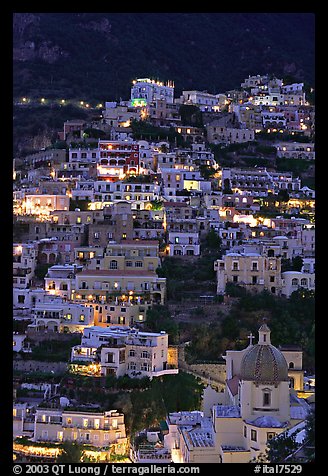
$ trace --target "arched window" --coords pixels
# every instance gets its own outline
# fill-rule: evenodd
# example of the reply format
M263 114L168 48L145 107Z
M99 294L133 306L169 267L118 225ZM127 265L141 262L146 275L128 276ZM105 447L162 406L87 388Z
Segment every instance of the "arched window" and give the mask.
M110 269L116 269L118 268L118 264L116 260L111 260L110 263Z
M294 362L290 362L289 364L289 368L292 369L294 368Z
M292 284L293 286L298 285L298 279L297 278L293 278L292 280Z
M306 278L302 278L301 281L301 286L307 286L307 279Z
M266 388L266 389L263 390L263 406L270 406L271 404L271 390Z

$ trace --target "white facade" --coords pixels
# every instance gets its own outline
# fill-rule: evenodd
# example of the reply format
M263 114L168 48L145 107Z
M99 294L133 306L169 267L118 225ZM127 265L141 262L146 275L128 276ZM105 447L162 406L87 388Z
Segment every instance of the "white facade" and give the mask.
M76 265L70 265L67 264L63 265L55 265L49 268L47 274L44 279L45 285L45 290L50 294L58 296L65 298L71 298L72 292L74 288L75 278L75 274L78 268ZM83 268L80 266L79 271Z
M286 271L282 273L282 289L281 293L288 298L293 292L303 288L311 291L315 291L315 273L307 273L296 271Z
M15 243L17 244L13 244L13 286L19 288L28 288L34 275L35 268L36 266L37 250L34 244L28 244L24 243L20 244Z
M189 104L194 105L199 107L202 112L209 111L219 111L219 102L217 96L203 91L192 90L190 91L183 91L181 98L184 104Z
M173 231L169 233L169 256L178 256L191 255L198 256L200 253L200 248L199 233L185 232L179 232Z
M126 374L132 377L155 377L168 374L175 374L179 372L175 365L169 365L168 346L168 334L163 331L159 333L141 332L136 329L122 326L106 328L97 326L93 326L85 329L82 337L81 344L72 348L71 357L71 362L82 360L89 362L95 359L97 349L100 349L100 362L102 375L110 375L121 376Z
M93 325L93 308L86 306L83 304L62 302L62 303L55 302L51 303L50 302L45 304L38 304L33 308L31 316L33 319L33 328L57 332L82 332L85 327Z
M159 99L165 99L169 104L173 104L174 100L174 83L169 81L165 85L164 83L147 78L140 78L133 81L133 85L131 89L131 106L144 106Z

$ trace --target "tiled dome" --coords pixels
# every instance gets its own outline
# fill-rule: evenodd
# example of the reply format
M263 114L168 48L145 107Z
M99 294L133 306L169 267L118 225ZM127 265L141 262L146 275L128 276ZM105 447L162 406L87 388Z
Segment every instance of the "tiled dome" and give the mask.
M271 382L288 381L288 365L282 353L277 348L270 344L257 344L252 346L244 356L241 363L240 378L243 380L253 381L258 383Z

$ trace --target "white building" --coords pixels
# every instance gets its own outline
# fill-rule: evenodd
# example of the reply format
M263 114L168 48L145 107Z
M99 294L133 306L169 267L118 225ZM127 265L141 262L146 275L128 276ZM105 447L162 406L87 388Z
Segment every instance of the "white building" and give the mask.
M27 288L30 286L32 278L33 278L36 265L37 254L37 250L35 244L19 243L15 243L13 246L13 286L19 288Z
M168 81L165 83L148 78L139 78L133 81L133 85L131 89L131 106L136 107L140 107L148 105L156 100L165 99L169 104L173 104L174 100L174 84L172 81Z
M94 321L93 307L71 302L63 302L59 303L57 300L52 303L38 304L33 308L31 316L33 320L31 327L36 330L43 330L63 333L74 332L82 332L84 328L93 325Z
M181 411L167 414L166 423L168 427L168 432L164 437L164 444L171 452L173 463L219 463L219 458L215 446L215 438L211 418L204 416L203 412L199 411Z
M310 291L315 291L315 274L310 272L290 271L286 271L282 273L282 288L281 293L288 298L293 292L303 288Z
M169 231L169 256L180 256L189 255L198 256L200 253L200 247L199 232L186 232Z
M72 265L64 264L66 265L55 265L50 267L44 279L45 285L45 289L49 294L59 296L65 298L71 298L73 289L74 289L75 279L76 272L82 270L82 266Z
M218 112L220 109L219 101L217 95L211 94L205 91L189 90L182 92L181 100L183 104L190 105L194 105L198 107L203 112L210 111L214 111Z
M97 326L93 326L85 329L82 337L81 344L72 348L71 357L71 362L83 360L87 362L91 362L95 360L97 352L100 358L101 375L108 375L121 376L126 374L132 377L155 377L168 374L175 374L179 372L175 361L171 361L168 349L168 334L162 330L160 333L141 332L136 329L122 326L105 328Z

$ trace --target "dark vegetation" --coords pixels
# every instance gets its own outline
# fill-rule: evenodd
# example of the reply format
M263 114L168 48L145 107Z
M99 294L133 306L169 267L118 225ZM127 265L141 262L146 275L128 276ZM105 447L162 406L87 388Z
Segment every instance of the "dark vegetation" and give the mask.
M81 404L98 404L101 409L106 410L115 409L124 412L126 425L129 432L134 432L150 426L157 425L163 420L168 412L200 409L203 386L198 379L191 375L180 371L178 375L168 375L150 380L148 378L134 379L126 376L117 378L110 376L105 378L97 378L70 374L61 380L61 394L66 394L69 399L76 399Z
M315 333L314 312L315 300L314 293L307 290L294 291L289 299L275 296L266 291L256 294L252 294L239 286L232 284L226 288L230 296L238 299L234 300L227 314L220 313L216 322L195 324L189 334L191 344L185 348L188 362L193 362L197 360L218 360L227 349L241 350L248 345L247 335L251 332L256 336L263 317L268 318L268 324L271 330L271 341L274 346L295 344L300 345L303 351L303 367L309 371L314 370L315 348Z
M211 93L223 92L234 87L250 74L274 73L279 77L291 75L308 83L314 83L314 13L49 13L42 13L16 13L14 19L14 97L30 94L39 96L74 98L102 101L128 98L131 81L137 77L154 77L162 81L173 80L178 94L187 89L207 90ZM28 41L34 42L34 49L25 48Z

